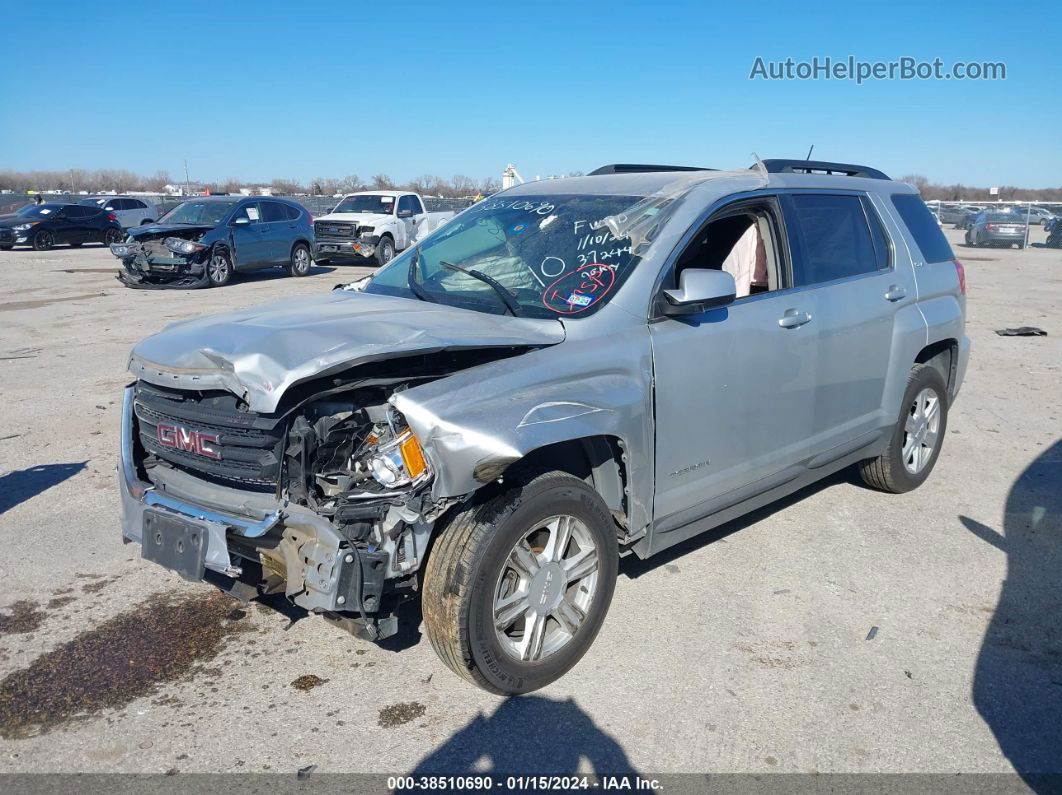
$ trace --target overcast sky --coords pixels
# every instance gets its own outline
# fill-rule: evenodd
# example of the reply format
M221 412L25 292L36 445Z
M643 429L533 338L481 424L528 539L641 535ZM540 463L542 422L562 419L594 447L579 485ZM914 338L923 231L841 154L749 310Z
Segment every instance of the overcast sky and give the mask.
M936 182L1035 187L1062 186L1059 4L940 2L854 4L766 3L687 3L469 2L245 3L71 3L55 0L8 5L0 32L0 167L17 169L124 168L148 175L161 168L182 179L185 157L193 180L298 178L386 173L401 181L423 174L497 176L509 161L526 177L590 170L607 162L676 163L725 168L748 166L753 157L804 157L813 143L815 158L865 163L897 177L918 172ZM748 79L755 62L849 57L859 60L941 59L947 72L955 61L1000 61L1006 64L1006 80L854 81Z

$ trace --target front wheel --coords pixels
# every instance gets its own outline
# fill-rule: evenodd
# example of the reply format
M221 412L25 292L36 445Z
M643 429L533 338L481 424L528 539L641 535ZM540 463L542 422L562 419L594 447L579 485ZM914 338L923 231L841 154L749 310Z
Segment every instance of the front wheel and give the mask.
M288 274L294 277L303 277L309 274L311 266L311 258L310 251L307 245L303 243L299 243L294 246L291 255L290 260L286 268Z
M232 274L232 267L231 260L225 252L221 251L215 251L211 255L207 265L208 269L208 275L210 286L215 287L223 286L230 281Z
M395 251L393 241L388 237L382 237L377 246L374 257L378 266L382 266L388 263L394 256Z
M937 460L947 428L948 400L946 384L939 371L932 366L919 364L910 371L899 418L884 452L879 457L859 462L860 474L868 485L887 492L902 493L915 489L927 479Z
M516 694L534 691L556 680L577 663L597 636L612 598L618 566L615 524L604 502L584 481L562 472L548 472L457 513L440 534L426 566L422 602L425 629L434 650L448 667L470 682L495 694Z
M39 230L33 236L31 242L34 249L38 251L46 251L52 248L55 242L53 234L47 230Z

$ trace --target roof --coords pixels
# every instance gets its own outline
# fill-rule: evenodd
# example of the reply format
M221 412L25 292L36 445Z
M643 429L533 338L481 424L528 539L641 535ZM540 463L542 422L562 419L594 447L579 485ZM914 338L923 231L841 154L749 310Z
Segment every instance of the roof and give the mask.
M641 171L631 164L620 164L618 171L611 166L603 167L591 175L523 183L503 192L507 195L549 195L566 194L648 196L668 186L689 183L708 184L715 180L733 179L735 175L747 171L750 175L756 173L754 169L724 171L687 169L682 167L667 166L667 171ZM768 172L766 188L818 188L826 190L859 190L871 192L904 193L917 193L916 189L904 183L889 179L881 172L869 167L813 161L766 160Z

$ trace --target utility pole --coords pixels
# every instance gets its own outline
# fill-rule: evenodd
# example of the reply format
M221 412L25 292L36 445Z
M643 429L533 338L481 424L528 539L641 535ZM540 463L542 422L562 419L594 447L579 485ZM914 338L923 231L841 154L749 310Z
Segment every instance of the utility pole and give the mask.
M190 187L189 178L188 172L187 159L184 160L185 184L185 195L189 195L190 191Z

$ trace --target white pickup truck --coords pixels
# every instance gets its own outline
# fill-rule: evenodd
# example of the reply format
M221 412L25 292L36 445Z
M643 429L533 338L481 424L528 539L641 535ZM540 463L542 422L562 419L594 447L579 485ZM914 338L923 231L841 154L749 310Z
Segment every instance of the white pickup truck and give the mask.
M445 223L455 215L454 211L426 212L424 199L417 193L398 191L366 191L347 195L337 205L332 212L315 220L315 259L319 264L335 259L354 259L373 258L378 265L384 265L393 258L396 252L402 251Z

